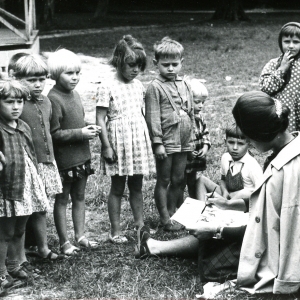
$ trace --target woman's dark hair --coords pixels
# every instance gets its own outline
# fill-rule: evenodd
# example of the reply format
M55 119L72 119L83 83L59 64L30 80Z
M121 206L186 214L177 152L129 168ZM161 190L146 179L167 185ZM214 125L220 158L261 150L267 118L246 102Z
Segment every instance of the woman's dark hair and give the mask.
M139 65L140 65L141 70L144 71L146 67L147 58L146 60L146 54L143 47L141 43L140 43L134 38L130 35L125 35L117 44L113 52L112 58L110 59L109 63L113 66L118 70L122 70L126 62L131 59Z
M260 91L254 91L250 92L247 92L240 96L235 105L232 111L236 123L245 135L251 139L260 142L270 142L275 138L277 134L286 130L289 124L288 117L290 111L289 108L279 102L277 106L275 105L275 101L272 97L265 93Z

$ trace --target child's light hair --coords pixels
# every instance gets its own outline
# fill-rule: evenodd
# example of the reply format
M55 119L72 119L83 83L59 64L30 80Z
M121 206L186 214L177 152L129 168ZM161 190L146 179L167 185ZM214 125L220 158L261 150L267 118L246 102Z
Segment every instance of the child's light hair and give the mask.
M16 61L15 66L14 72L13 74L17 79L29 76L47 76L48 74L48 70L47 65L40 55L34 54L29 54L31 55L27 55L23 56Z
M52 79L56 81L58 80L62 72L69 70L81 70L81 62L79 57L73 52L69 50L65 49L60 49L50 55L48 59L48 66L50 74L51 79Z
M190 82L192 92L194 97L200 98L200 99L204 101L208 96L208 92L207 89L202 83L199 79L193 78Z
M122 70L124 66L125 63L131 60L135 62L136 64L140 65L141 71L145 71L147 59L146 58L146 54L143 47L141 43L136 39L130 35L125 35L117 44L113 52L113 54L109 62L109 63L113 66L118 70Z
M10 59L8 65L8 73L16 71L15 70L16 66L16 62L22 57L30 55L29 53L21 52L14 54Z
M21 83L20 81L14 80L7 80L5 81L0 81L0 100L4 100L11 96L11 97L18 98L22 98L24 101L30 97L30 94L28 88Z
M182 58L184 50L183 46L178 42L168 37L164 37L162 40L154 44L155 59L158 61L161 58Z

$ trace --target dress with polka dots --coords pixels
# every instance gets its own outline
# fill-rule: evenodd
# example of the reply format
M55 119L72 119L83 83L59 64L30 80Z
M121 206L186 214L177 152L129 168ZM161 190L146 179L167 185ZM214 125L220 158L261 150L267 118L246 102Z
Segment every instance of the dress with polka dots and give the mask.
M265 66L262 71L259 81L262 91L270 95L279 100L284 104L290 109L289 122L289 131L300 131L300 103L299 105L300 97L300 58L291 63L291 75L289 81L286 83L285 77L282 71L277 69L278 62L282 57L278 57L269 61Z

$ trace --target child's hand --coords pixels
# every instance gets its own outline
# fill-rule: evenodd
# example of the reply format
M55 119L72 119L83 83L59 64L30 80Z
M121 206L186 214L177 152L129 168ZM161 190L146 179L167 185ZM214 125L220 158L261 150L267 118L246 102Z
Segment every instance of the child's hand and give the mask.
M87 126L83 128L82 129L83 140L84 139L86 140L87 139L89 140L95 138L97 135L98 137L98 130L94 129L94 126L96 125L90 125L88 126Z
M195 159L198 155L199 152L198 151L194 151L191 153L192 159Z
M287 72L291 65L294 60L294 58L290 52L289 50L285 52L282 59L279 69L285 73L286 72Z
M92 124L94 125L89 125L86 127L91 128L97 131L98 134L102 133L101 132L101 126L96 125Z
M117 155L116 155L114 150L110 147L106 148L102 148L102 155L104 159L107 162L105 163L111 164L115 163L117 160Z
M162 144L159 144L155 146L154 152L155 156L158 160L162 160L166 158L167 158L167 154L165 148Z
M197 157L201 157L200 158L206 155L209 149L207 145L208 144L205 144L202 149L199 150L197 156Z
M224 190L222 194L222 196L226 199L230 199L231 198L229 192L226 190Z
M0 152L0 171L2 171L5 164L6 163L5 158L5 157L1 151Z

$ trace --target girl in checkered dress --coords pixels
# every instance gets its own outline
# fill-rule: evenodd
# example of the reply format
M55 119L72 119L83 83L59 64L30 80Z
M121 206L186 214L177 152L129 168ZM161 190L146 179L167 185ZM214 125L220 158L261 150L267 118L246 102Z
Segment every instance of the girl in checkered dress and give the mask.
M28 279L28 263L25 256L23 237L26 223L30 215L35 212L46 211L49 209L49 204L42 181L38 173L38 165L30 128L25 122L19 119L23 110L24 100L28 98L30 92L22 85L17 81L9 81L0 84L0 150L4 156L0 155L0 248L0 292L13 285L13 278L22 279Z
M110 62L116 69L115 75L101 83L97 91L97 124L103 128L100 137L102 144L102 153L101 168L104 174L111 176L111 188L108 200L108 209L111 225L111 231L109 234L110 241L114 243L122 243L127 242L126 236L122 235L120 224L120 212L121 200L125 187L126 180L128 176L128 186L130 193L129 199L133 213L135 226L139 227L143 225L143 200L142 189L143 175L147 175L155 171L154 160L149 136L143 113L144 89L142 84L139 80L135 79L139 72L144 70L146 66L146 55L142 45L136 39L129 35L127 35L120 40L115 48L112 58Z

